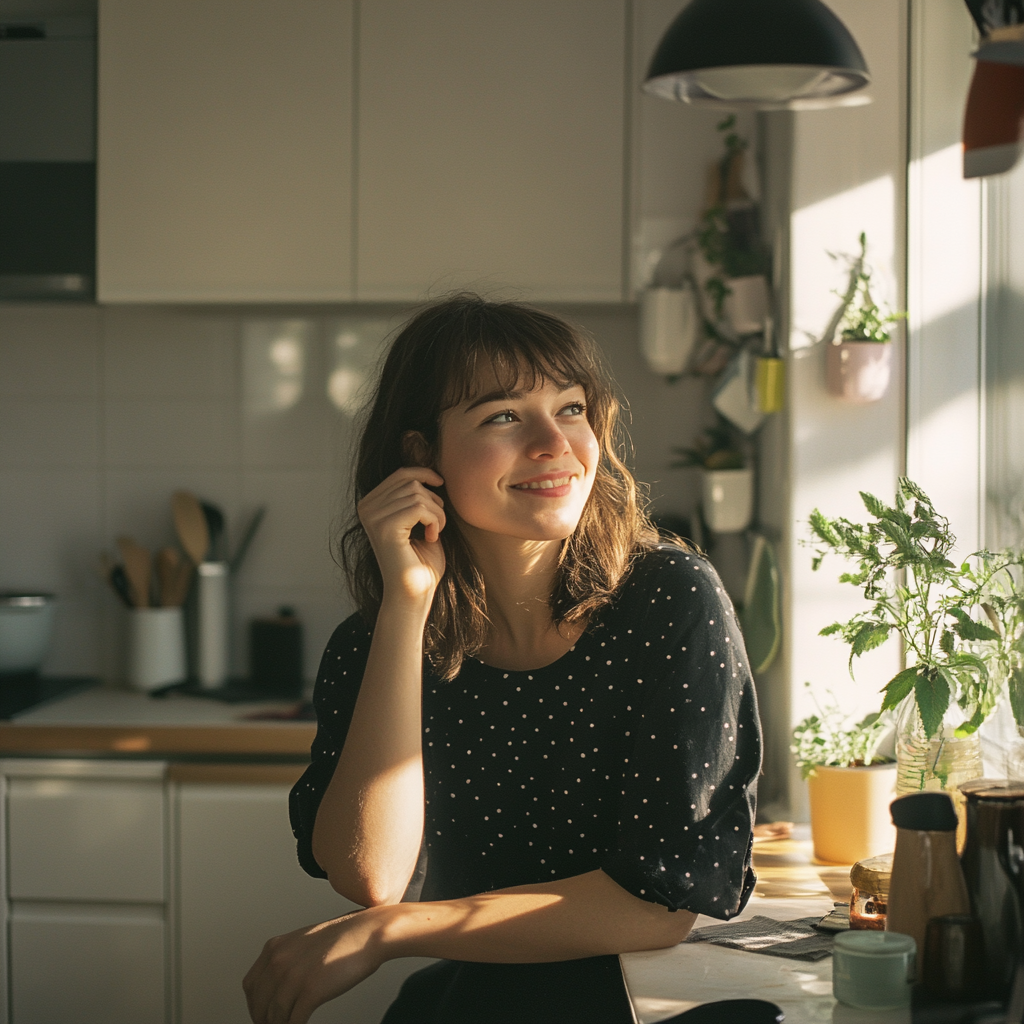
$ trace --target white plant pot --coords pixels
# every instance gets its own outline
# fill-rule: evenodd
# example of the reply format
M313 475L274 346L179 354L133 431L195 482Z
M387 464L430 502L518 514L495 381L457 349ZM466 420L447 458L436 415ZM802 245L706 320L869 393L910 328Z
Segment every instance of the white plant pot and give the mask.
M864 767L818 767L814 775L808 779L814 857L823 862L847 864L892 851L895 844L896 832L890 817L889 805L896 796L897 766L893 763Z
M746 529L751 523L753 511L754 483L753 469L748 468L738 469L702 470L702 492L704 518L709 528L716 533L738 532Z
M668 376L675 376L684 372L699 335L699 316L696 298L692 285L687 284L678 289L650 288L643 293L641 308L641 348L648 366L656 373Z
M867 341L844 340L837 344L827 344L826 367L826 380L829 393L850 403L867 404L881 399L888 389L891 373L892 344Z
M763 275L751 275L726 280L731 293L725 298L724 313L736 334L743 335L761 332L764 328L765 320L768 314L769 300L767 280Z

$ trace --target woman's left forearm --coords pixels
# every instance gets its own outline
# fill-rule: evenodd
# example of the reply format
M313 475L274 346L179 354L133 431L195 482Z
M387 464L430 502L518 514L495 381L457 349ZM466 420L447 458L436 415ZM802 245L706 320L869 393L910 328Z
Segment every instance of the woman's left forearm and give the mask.
M416 956L499 963L547 962L673 946L685 938L697 916L687 911L670 912L666 907L634 897L599 869L588 873L547 883L525 885L454 900L381 906L363 912L374 917L372 929L381 959Z
M269 940L243 982L252 1019L257 1024L305 1024L316 1007L352 988L389 960L412 955L495 963L549 962L665 947L681 942L697 916L687 911L669 912L665 907L636 898L599 870L557 881L517 887L454 900L376 906Z

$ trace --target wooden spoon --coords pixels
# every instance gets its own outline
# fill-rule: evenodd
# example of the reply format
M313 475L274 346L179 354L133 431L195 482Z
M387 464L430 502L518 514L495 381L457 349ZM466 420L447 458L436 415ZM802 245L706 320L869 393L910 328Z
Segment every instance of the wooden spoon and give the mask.
M195 565L201 564L207 557L210 541L207 523L202 507L196 496L186 491L176 491L172 497L172 506L175 528L183 548Z
M126 535L116 539L121 554L125 573L129 582L135 607L146 608L150 603L150 591L152 572L152 560L150 551Z
M177 549L170 547L165 547L158 552L155 560L159 585L160 603L161 607L177 607L184 603L184 594L182 590L182 566L186 569L185 580L191 569L190 563L183 560Z

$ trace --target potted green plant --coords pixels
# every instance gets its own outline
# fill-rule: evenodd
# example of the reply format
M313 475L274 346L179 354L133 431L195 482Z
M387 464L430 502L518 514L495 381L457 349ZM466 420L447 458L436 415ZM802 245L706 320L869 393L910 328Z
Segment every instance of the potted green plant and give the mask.
M897 788L900 793L941 787L959 800L958 785L983 773L977 729L999 701L1001 686L976 650L977 644L991 642L998 636L992 627L976 621L970 615L980 604L984 578L966 561L959 565L952 560L955 538L945 517L939 515L923 490L907 478L900 478L892 507L865 491L860 493L869 517L863 525L844 518L829 518L815 508L810 520L815 571L830 552L854 562L855 571L843 573L839 580L862 589L868 607L845 622L836 622L821 629L821 635L838 635L850 645L850 670L854 659L897 635L904 645L908 666L886 683L881 710L897 710Z
M769 309L768 275L771 255L761 238L758 207L745 191L741 180L747 143L735 130L735 115L729 115L717 127L724 135L725 152L713 169L710 205L699 223L696 235L697 245L704 262L703 287L711 303L716 319L726 321L738 337L762 332Z
M702 485L702 507L705 521L712 531L721 533L742 531L750 525L753 511L753 470L747 464L746 457L733 429L723 417L719 416L717 423L704 431L690 448L675 448L678 459L672 463L673 467L697 467L701 469Z
M844 713L830 692L828 703L794 727L791 749L802 776L808 783L814 855L818 860L835 863L852 863L893 850L895 835L889 814L889 805L895 794L896 766L892 759L879 754L879 746L892 730L890 716L874 712L859 720Z
M846 292L841 295L842 301L838 315L830 326L826 362L826 379L828 391L835 396L854 403L869 403L881 399L888 388L891 375L891 325L906 316L903 312L883 311L871 295L872 271L866 261L867 249L866 232L859 235L860 255L849 259L850 273Z

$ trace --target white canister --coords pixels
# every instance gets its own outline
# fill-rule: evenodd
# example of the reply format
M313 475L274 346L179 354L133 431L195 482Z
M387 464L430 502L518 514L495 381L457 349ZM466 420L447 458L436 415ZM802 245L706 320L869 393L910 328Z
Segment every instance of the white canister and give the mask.
M909 1008L916 960L916 944L914 939L906 934L884 931L859 930L838 933L834 939L833 960L833 994L840 1003L863 1010L875 1010Z
M651 288L643 293L641 305L641 348L647 364L654 372L669 376L675 376L684 372L699 335L700 326L697 304L692 285L687 283L679 289Z
M754 482L753 470L749 468L736 469L702 470L702 495L704 519L711 530L717 533L739 532L746 529L751 523L753 512Z
M185 681L187 674L183 612L181 607L147 607L130 609L130 621L128 681L135 689L146 691Z
M763 275L751 275L729 279L726 282L730 290L725 299L724 312L736 334L743 335L758 333L764 330L765 322L769 309L769 296L767 280Z
M228 680L229 656L229 609L228 590L229 568L226 562L204 562L198 566L198 641L197 646L198 676L201 687L212 689L222 686Z

